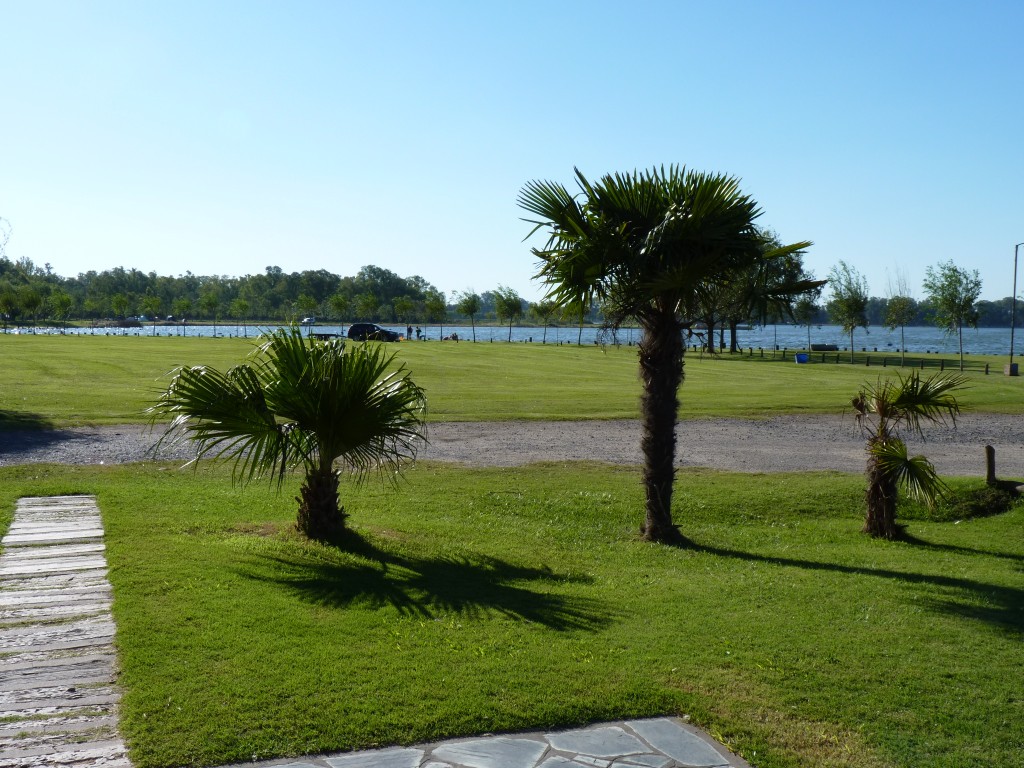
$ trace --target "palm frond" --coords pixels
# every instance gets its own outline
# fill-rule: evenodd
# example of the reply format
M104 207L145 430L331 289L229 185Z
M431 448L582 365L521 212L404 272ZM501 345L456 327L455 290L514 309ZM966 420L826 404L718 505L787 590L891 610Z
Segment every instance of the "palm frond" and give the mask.
M330 471L335 461L340 461L361 477L373 468L396 472L404 459L414 458L423 429L424 393L379 345L367 344L347 348L340 339L322 343L303 338L299 328L275 330L250 356L247 362L223 374L206 367L179 368L170 385L149 412L154 421L169 417L173 420L160 442L190 439L197 443L197 459L214 456L234 459L233 476L244 483L266 475L280 483L288 470L301 464L308 471Z
M911 497L925 502L930 506L948 493L948 487L939 476L931 462L925 457L920 455L909 457L906 445L902 440L894 438L872 442L869 447L869 451L880 471L906 490Z
M858 421L865 427L873 420L872 430L883 436L898 434L901 426L905 426L918 434L923 434L923 424L928 423L955 423L960 410L955 392L965 386L966 380L963 376L938 373L923 380L917 372L905 376L898 374L894 378L880 379L873 383L865 384L855 404L859 403Z

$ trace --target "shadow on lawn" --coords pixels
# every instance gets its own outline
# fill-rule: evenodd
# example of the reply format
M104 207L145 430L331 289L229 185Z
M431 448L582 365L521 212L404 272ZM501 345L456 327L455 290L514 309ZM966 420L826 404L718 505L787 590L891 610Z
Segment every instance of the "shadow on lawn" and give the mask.
M424 558L393 554L377 548L356 534L350 533L339 547L338 562L326 562L319 557L275 555L262 558L273 567L265 573L246 573L249 578L282 584L304 599L322 606L341 608L353 604L377 606L391 605L403 613L432 618L438 613L454 613L470 617L483 617L494 613L543 625L558 630L579 629L596 632L616 619L607 607L597 600L565 596L530 588L529 584L587 583L587 578L558 574L546 568L529 568L488 556L451 556Z
M945 589L950 593L947 599L936 597L927 600L933 610L982 621L1014 634L1024 634L1024 589L992 584L948 576L921 574L839 564L760 555L753 553L695 544L693 550L716 556L804 569L836 572L931 585ZM982 555L1001 556L996 553L981 552ZM944 545L929 545L940 548Z
M34 431L51 429L53 426L52 422L39 414L32 413L11 411L4 409L0 409L0 431L30 430Z
M1024 554L978 549L956 545L933 543L904 532L902 541L921 548L972 556L979 555L1009 560L1024 566Z

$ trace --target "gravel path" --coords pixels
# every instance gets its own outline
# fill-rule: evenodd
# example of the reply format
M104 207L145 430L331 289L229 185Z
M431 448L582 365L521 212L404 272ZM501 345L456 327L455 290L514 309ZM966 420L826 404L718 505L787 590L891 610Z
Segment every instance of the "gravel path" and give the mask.
M762 421L721 419L682 422L678 428L677 465L754 472L777 472L807 470L859 471L863 466L864 440L851 416L782 416ZM480 466L516 466L538 461L594 460L618 464L640 464L639 426L636 420L615 421L440 423L429 426L429 445L420 453L421 458ZM158 435L145 426L127 425L112 427L76 428L42 431L0 431L0 466L26 463L111 464L157 459L188 460L187 450L151 454ZM968 414L959 419L957 429L933 428L926 433L927 440L911 439L910 451L927 455L943 475L984 476L984 445L991 444L996 450L998 476L1006 478L1024 478L1024 417L987 414Z

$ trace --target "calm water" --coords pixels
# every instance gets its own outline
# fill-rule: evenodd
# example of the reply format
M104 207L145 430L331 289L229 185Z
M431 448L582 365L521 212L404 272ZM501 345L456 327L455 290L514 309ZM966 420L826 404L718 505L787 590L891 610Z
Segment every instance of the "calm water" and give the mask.
M770 326L738 331L738 344L745 349L805 349L808 340L807 328L786 325ZM215 328L207 325L157 326L146 325L140 329L69 329L66 333L79 335L170 336L213 337ZM948 336L940 329L933 327L909 327L905 329L907 352L956 354L958 350L957 336ZM964 350L976 354L1009 354L1010 331L1007 327L964 330ZM883 328L870 328L867 332L858 328L854 334L854 347L858 350L898 352L900 345L900 330L890 332ZM583 328L582 343L589 345L598 342L628 344L638 341L641 333L635 329L620 329L615 339L596 328ZM812 344L836 344L840 350L848 349L849 337L837 326L811 327L810 339ZM220 337L248 336L254 338L262 331L279 326L253 325L245 327L231 323L216 325L216 335ZM436 340L455 331L464 342L472 339L472 329L467 326L431 326L420 326L426 340ZM577 327L549 327L546 332L546 344L575 344L580 335ZM509 340L508 326L476 326L476 342L501 343ZM545 338L545 329L536 327L512 327L512 342L541 343ZM317 324L314 332L342 334L347 329L347 325ZM1015 333L1015 354L1024 348L1024 328ZM20 333L58 334L62 332L51 329L28 330L18 329ZM382 325L404 335L406 326Z

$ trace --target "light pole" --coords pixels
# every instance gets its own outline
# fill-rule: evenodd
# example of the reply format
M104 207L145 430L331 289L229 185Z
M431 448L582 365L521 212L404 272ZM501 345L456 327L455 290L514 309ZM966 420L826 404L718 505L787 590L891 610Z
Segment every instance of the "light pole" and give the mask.
M1014 258L1014 266L1013 289L1011 308L1011 333L1010 356L1010 363L1006 370L1006 374L1012 376L1017 374L1013 363L1014 345L1015 321L1017 292L1016 294L1017 271L1018 255L1019 249L1024 242L1015 245Z

